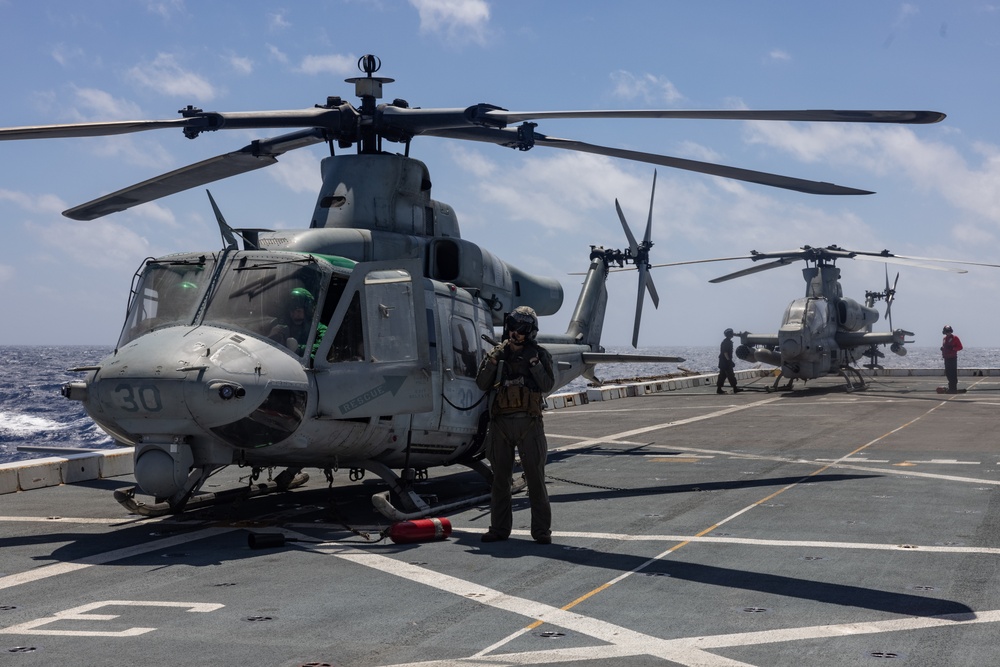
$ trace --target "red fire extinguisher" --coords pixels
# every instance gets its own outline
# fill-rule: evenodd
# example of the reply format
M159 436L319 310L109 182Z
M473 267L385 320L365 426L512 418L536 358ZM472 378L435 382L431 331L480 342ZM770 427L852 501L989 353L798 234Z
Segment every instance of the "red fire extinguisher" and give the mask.
M392 542L399 544L446 539L450 536L452 529L449 519L441 517L411 520L398 522L391 526L388 535Z

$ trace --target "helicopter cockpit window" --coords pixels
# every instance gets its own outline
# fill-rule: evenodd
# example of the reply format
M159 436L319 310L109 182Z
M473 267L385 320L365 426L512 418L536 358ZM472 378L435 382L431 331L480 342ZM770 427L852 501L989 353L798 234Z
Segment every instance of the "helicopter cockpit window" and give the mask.
M810 332L815 334L820 333L824 330L828 317L828 302L824 299L814 299L809 302L806 314L805 324Z
M153 330L171 326L192 324L196 315L214 265L214 259L199 257L191 260L151 261L146 264L136 290L118 346L123 345L143 334Z
M314 264L303 265L300 261L279 261L238 256L220 278L217 288L211 296L204 318L204 324L244 330L258 336L269 338L286 347L294 354L302 356L307 348L318 343L326 327L317 328L317 300L320 296L325 274Z
M805 315L807 299L797 299L789 304L787 308L783 320L782 327L792 325L800 327L803 323Z

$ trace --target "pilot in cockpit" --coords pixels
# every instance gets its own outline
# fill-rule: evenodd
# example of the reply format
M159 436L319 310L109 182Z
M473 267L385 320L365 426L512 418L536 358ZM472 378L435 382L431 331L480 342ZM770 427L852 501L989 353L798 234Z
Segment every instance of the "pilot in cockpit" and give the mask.
M311 332L311 327L315 306L315 300L311 293L303 287L292 288L286 307L286 314L282 321L271 329L269 337L276 342L286 345L290 349L300 355L304 352L304 346ZM326 325L321 324L317 326L317 336L313 346L315 351L326 330Z

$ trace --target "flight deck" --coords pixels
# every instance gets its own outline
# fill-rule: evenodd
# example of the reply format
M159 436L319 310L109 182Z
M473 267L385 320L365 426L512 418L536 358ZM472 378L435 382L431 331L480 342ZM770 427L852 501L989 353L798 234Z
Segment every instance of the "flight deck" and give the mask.
M565 400L544 415L550 451L547 478L553 513L553 544L539 545L530 540L527 496L515 495L514 534L505 542L482 544L490 515L485 501L445 515L453 530L448 538L399 545L382 536L392 523L373 509L370 496L387 488L378 477L351 482L343 469L330 482L316 469L302 488L258 498L229 498L223 491L262 482L231 466L203 488L227 499L214 506L156 519L130 515L111 495L135 483L128 473L0 495L0 665L15 667L46 665L380 666L395 665L674 665L720 667L859 665L979 666L996 663L1000 608L1000 442L997 431L1000 376L961 376L962 394L937 394L941 375L869 376L867 390L847 392L840 378L821 379L787 392L767 392L771 378L741 378L742 393L718 395L712 380L660 391L621 391L619 400ZM486 492L481 476L457 466L433 469L418 490L439 500Z

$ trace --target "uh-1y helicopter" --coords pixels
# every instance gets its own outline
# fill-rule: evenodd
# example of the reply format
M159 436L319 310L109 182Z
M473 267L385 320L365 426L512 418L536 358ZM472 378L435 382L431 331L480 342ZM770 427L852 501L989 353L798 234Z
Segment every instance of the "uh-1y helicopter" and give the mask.
M891 308L896 292L899 273L890 287L887 267L884 291L867 291L864 304L844 296L840 282L840 269L835 264L838 259L854 259L906 265L929 269L966 273L964 269L934 265L927 262L938 262L996 267L1000 265L944 259L897 255L885 250L876 252L848 250L833 245L823 248L805 246L793 251L761 252L753 251L747 256L678 262L661 266L747 259L757 262L763 260L771 261L713 279L708 282L718 283L779 267L801 260L807 264L802 271L806 284L805 297L793 300L786 309L778 332L774 334L739 332L740 344L734 352L743 361L765 363L779 368L779 373L769 391L790 388L796 379L806 381L827 375L842 375L848 391L865 388L864 378L854 365L863 357L869 358L866 368L880 368L877 359L884 356L878 347L886 345L897 355L906 356L906 337L915 335L907 330L892 328ZM875 302L885 299L889 332L881 333L873 332L872 327L880 318ZM786 385L779 387L783 378L788 380Z
M560 310L564 292L556 280L526 273L461 236L453 208L431 198L431 180L425 164L409 156L410 141L419 136L487 142L523 151L544 146L640 161L814 194L869 194L865 190L552 137L536 132L537 120L564 118L672 118L897 123L923 124L941 121L945 114L927 111L705 111L659 110L518 112L483 103L463 108L412 108L402 99L378 105L387 78L376 76L381 61L369 54L358 61L364 76L347 79L360 99L358 108L336 96L308 109L225 113L186 107L176 119L77 123L0 129L0 140L103 136L177 127L188 139L216 129L277 129L294 130L161 175L63 212L74 220L90 220L217 180L271 165L290 150L326 143L331 155L322 161L322 185L307 229L231 229L212 200L224 241L222 249L179 253L146 261L137 274L121 334L113 352L62 389L66 398L81 401L89 415L120 444L135 446L135 479L154 504L140 504L129 493L118 496L122 503L145 514L180 511L211 494L197 494L212 471L235 463L260 471L283 468L273 481L277 489L299 483L304 468L349 469L354 481L370 470L388 483L394 503L378 495L376 505L391 518L416 517L447 509L448 503L432 506L413 489L428 467L464 464L490 478L480 450L487 406L473 379L485 351L483 337L495 337L507 313L525 304L544 317ZM593 257L565 334L537 336L554 356L557 389L578 376L592 377L595 364L622 359L600 347L606 300L607 257ZM403 145L403 154L382 150L388 142Z

